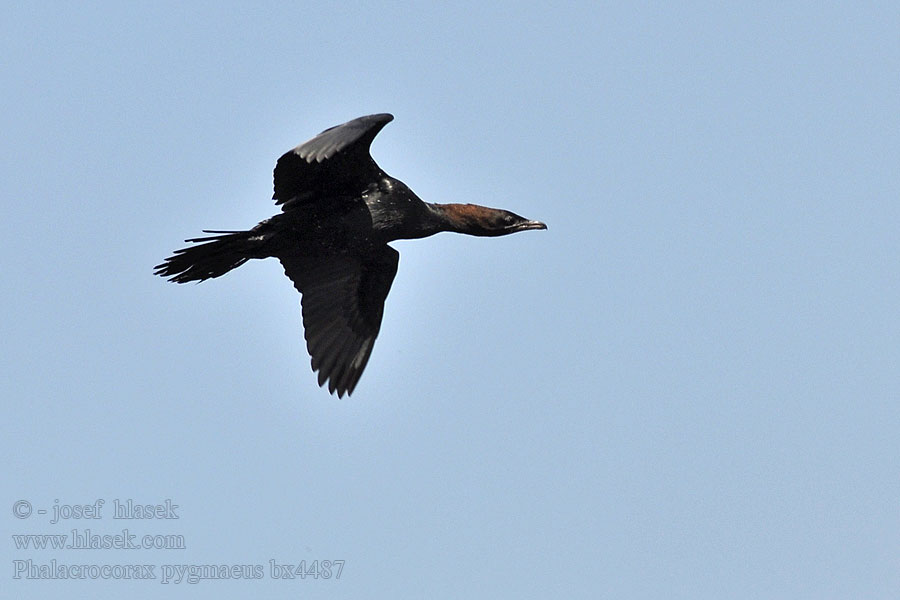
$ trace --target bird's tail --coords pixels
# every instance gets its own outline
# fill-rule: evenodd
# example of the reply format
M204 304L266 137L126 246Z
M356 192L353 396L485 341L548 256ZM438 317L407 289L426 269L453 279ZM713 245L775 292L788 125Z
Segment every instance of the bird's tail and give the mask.
M217 234L212 236L189 239L184 241L199 244L177 250L162 263L154 267L154 274L165 277L176 283L184 283L218 277L243 264L252 258L262 258L267 255L261 250L267 236L259 235L257 231L220 231L204 230L204 233Z

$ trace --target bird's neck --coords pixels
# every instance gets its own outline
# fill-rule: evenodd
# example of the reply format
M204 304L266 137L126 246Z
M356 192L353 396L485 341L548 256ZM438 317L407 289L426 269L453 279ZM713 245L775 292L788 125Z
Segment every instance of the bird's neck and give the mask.
M436 228L434 233L445 231L473 235L480 235L484 228L484 222L490 212L494 210L486 207L470 204L442 204L426 203L433 218L432 226Z
M384 220L392 225L389 240L398 239L416 239L430 236L442 232L452 232L473 235L486 235L486 221L493 209L471 204L444 204L428 203L417 199L410 205L404 205L402 210L391 212Z
M436 233L448 231L454 232L457 231L461 224L458 219L453 204L446 204L430 203L426 202L425 204L428 210L428 215L426 227L432 233Z

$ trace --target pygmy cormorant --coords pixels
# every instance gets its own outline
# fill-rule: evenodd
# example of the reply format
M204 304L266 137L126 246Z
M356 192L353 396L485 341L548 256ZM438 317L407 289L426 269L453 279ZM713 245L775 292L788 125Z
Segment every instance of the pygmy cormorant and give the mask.
M302 297L302 318L313 371L318 371L319 386L328 381L328 391L341 397L353 391L370 356L382 320L384 303L397 270L399 253L386 244L394 240L423 238L444 231L480 236L500 236L526 230L547 229L545 224L506 211L468 204L433 204L422 201L402 182L386 174L371 157L368 149L377 133L394 117L388 113L361 117L326 130L280 157L274 171L274 198L283 211L246 231L203 231L215 235L185 240L199 244L178 250L154 269L156 274L178 283L204 280L220 276L254 258L277 257Z

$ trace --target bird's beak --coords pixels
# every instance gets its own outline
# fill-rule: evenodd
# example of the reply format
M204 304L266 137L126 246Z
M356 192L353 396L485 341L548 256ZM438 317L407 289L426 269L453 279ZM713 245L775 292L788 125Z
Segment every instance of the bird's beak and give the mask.
M547 225L542 222L534 220L530 220L517 224L515 227L516 231L533 230L547 230Z

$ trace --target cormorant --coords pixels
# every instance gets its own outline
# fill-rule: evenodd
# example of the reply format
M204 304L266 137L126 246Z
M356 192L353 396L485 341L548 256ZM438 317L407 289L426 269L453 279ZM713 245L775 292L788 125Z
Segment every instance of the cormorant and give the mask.
M527 230L546 229L546 224L524 218L508 211L467 204L434 204L424 202L402 182L386 174L371 157L369 150L375 135L394 117L388 113L361 117L326 130L280 157L274 171L274 198L283 211L246 231L203 231L214 235L185 240L199 244L178 250L154 269L156 274L178 283L216 278L254 258L277 257L302 298L302 318L313 371L317 371L320 387L328 380L329 393L352 394L369 358L382 321L384 303L397 270L399 253L387 244L393 240L422 238L445 231L481 236L499 236Z

